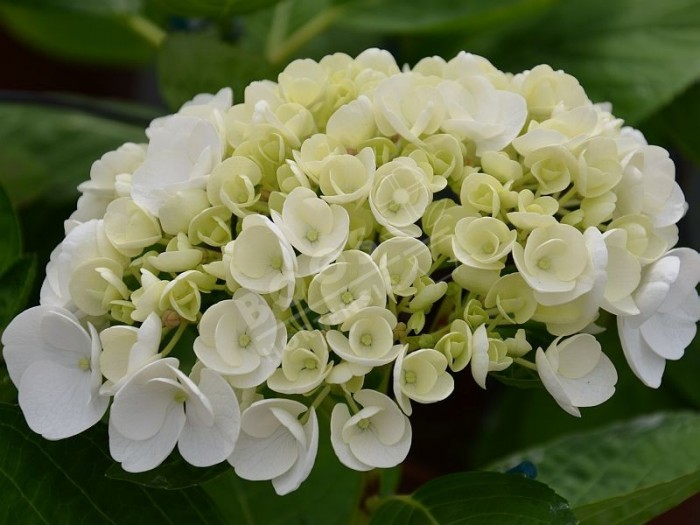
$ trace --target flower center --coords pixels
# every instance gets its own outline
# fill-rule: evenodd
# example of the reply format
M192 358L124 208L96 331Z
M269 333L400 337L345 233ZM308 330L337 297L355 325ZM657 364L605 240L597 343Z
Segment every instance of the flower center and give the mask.
M307 231L306 236L307 240L311 241L309 242L314 242L318 239L319 235L317 230L312 228Z
M251 339L249 335L245 333L244 332L239 338L238 342L240 347L245 348L251 343Z
M317 367L317 363L315 359L311 358L307 358L304 362L304 367L309 370L315 370Z
M537 262L537 266L541 269L546 271L550 269L551 265L551 259L547 257L543 257Z
M81 370L86 371L90 370L90 360L86 357L82 357L78 362L78 366Z
M365 346L371 346L373 341L372 335L368 333L366 333L360 338L360 342Z
M341 296L341 299L345 305L349 304L355 299L353 294L352 294L349 290L344 292Z
M276 257L271 258L270 263L271 268L275 270L281 270L282 266L282 258L278 256L274 256Z
M408 384L414 384L416 381L416 375L414 371L409 370L404 372L404 379L407 385Z
M360 419L362 420L358 421L357 425L360 429L364 430L368 428L370 424L370 421L367 419Z
M481 248L483 253L488 255L492 255L496 250L496 248L495 243L491 242L487 242L483 244Z
M175 402L180 403L184 403L187 399L187 395L184 391L180 390L179 390L175 393L174 398Z

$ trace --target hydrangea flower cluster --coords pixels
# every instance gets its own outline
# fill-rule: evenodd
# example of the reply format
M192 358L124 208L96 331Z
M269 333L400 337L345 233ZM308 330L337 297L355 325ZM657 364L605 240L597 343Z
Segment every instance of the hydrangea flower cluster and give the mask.
M633 372L649 387L659 386L667 359L679 359L695 335L699 312L700 255L689 248L677 248L677 224L687 207L667 152L615 118L607 106L592 103L574 77L545 65L514 75L499 71L485 59L464 52L449 61L433 56L401 71L390 53L372 48L353 59L343 54L292 62L277 79L249 84L243 102L232 106L231 90L196 97L173 115L154 120L147 130L148 144L127 144L95 161L74 214L65 222L66 238L51 255L39 305L18 315L3 334L4 356L29 427L51 440L76 435L108 415L110 454L129 472L154 469L176 448L191 465L208 466L227 460L245 480L270 480L280 495L295 490L311 472L319 441L319 411L330 414L330 442L341 463L358 471L401 464L410 449L412 403L435 403L448 397L454 389L454 375L466 370L483 389L489 377L538 379L563 409L578 417L580 408L601 404L613 394L618 373L596 339L599 316L616 316L622 347Z

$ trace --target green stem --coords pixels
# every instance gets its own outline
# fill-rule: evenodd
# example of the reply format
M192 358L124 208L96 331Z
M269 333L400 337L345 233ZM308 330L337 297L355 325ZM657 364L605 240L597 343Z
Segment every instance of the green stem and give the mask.
M522 366L531 370L537 371L537 366L533 363L529 361L522 358L515 358L513 361L521 366Z
M276 48L267 50L266 57L269 62L273 64L284 62L292 54L317 35L329 27L339 16L343 10L339 5L322 11L294 32L284 41L279 44Z
M125 18L127 26L151 45L156 48L160 47L168 34L150 20L140 15L131 15Z
M304 309L299 301L295 299L294 303L306 329L309 331L313 331L313 326L306 314Z
M166 346L161 352L161 357L166 357L173 349L181 337L185 330L189 324L186 320L181 320L179 325L176 331Z
M436 270L448 259L448 255L440 255L432 265L429 270L427 275L432 275L432 273Z
M345 385L342 385L342 388L345 399L347 403L350 407L353 412L353 414L357 414L360 410L358 406L350 393Z
M319 392L310 406L301 418L300 422L302 425L307 422L310 416L312 409L316 410L329 394L331 389L329 385L325 385Z

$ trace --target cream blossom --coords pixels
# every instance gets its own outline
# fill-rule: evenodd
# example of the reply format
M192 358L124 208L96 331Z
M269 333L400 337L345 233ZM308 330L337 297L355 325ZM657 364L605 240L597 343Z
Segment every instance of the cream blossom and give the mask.
M432 260L428 247L421 241L408 237L394 237L387 240L378 245L370 255L380 270L386 286L387 294L393 298L394 294L403 297L415 294L417 290L413 285L416 279L425 275L429 272Z
M282 354L281 365L267 380L268 386L274 391L285 394L305 393L311 391L323 382L331 371L333 364L329 360L328 344L319 330L309 331L302 330L293 335L288 341Z
M412 415L411 399L420 403L433 403L447 398L454 389L454 381L452 377L446 370L448 363L446 356L437 350L424 348L407 353L408 346L404 346L403 350L395 361L393 372L393 391L398 404L406 415Z
M297 489L310 473L316 458L318 443L318 420L314 409L308 409L308 418L304 423L298 419L307 410L306 406L294 400L273 398L255 402L244 411L241 420L241 432L232 455L227 460L233 466L237 475L244 479L253 480L270 480L277 494L284 495Z
M290 243L300 254L297 258L297 275L303 277L314 274L325 267L336 259L343 249L347 241L349 233L349 218L348 213L342 206L335 204L330 205L309 189L298 186L285 199L281 214L272 211L272 218Z
M538 347L536 355L537 371L546 389L563 409L574 416L580 417L579 407L588 407L598 405L610 398L614 393L617 380L617 373L610 359L602 352L600 343L590 334L578 334L564 340L560 337L554 340L545 351Z
M347 406L342 403L336 404L331 415L331 443L340 462L351 469L359 471L367 471L377 467L389 468L400 464L407 455L411 445L412 431L409 420L389 397L379 392L365 389L357 392L353 395L355 401L363 407L358 412L351 414Z
M204 314L199 324L199 334L193 345L195 353L205 366L212 369L225 376L231 384L238 388L248 388L258 386L268 379L281 362L287 334L284 324L277 321L271 309L259 295L249 290L242 288L233 293L233 299L221 301L210 307Z
M505 223L492 217L467 217L459 220L455 227L455 233L452 239L452 250L459 261L465 265L484 270L500 270L505 266L504 259L510 252L515 242L517 235L517 230L510 230Z

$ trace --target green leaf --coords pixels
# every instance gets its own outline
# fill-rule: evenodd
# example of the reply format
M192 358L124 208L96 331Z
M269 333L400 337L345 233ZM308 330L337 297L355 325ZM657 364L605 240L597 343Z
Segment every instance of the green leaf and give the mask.
M108 437L103 424L70 439L53 442L47 441L29 430L18 407L0 404L0 523L75 525L178 523L214 525L228 523L217 512L207 495L199 488L168 491L146 488L105 477L103 472L113 463L105 449Z
M221 18L233 15L257 11L278 3L281 0L153 0L156 5L164 11L184 16L199 16Z
M77 184L89 178L91 164L105 153L129 141L143 141L145 137L143 128L110 120L74 110L40 106L11 104L0 104L0 181L4 186L11 200L20 207L42 197L54 202L77 199Z
M264 79L269 75L271 68L264 58L251 51L246 51L221 41L213 34L182 34L176 33L168 36L160 51L158 59L158 68L161 91L166 102L175 109L198 93L214 93L226 86L234 88L234 101L243 100L243 90L251 81Z
M15 260L14 264L0 276L0 331L6 327L14 316L26 305L36 277L37 263L35 255L26 255Z
M230 523L244 523L248 525L296 525L301 523L318 524L337 524L348 523L350 517L357 509L362 487L362 474L347 468L339 463L330 445L328 417L320 416L319 450L314 467L310 475L297 490L285 496L276 496L270 481L253 482L242 480L233 472L229 472L201 486L216 503L223 514L227 516Z
M145 64L152 60L154 53L154 46L142 38L129 26L127 17L104 16L90 12L51 10L26 6L19 3L0 3L0 19L9 31L21 40L45 53L65 59L102 64L106 63L119 64Z
M700 120L700 83L695 83L680 96L674 100L672 104L658 113L655 117L662 125L665 132L669 134L678 148L690 159L700 166L700 132L695 124Z
M20 5L20 6L41 9L48 9L80 12L104 15L109 15L131 13L139 12L142 6L141 0L3 0L4 3Z
M548 7L557 0L493 0L487 3L480 0L423 0L408 2L401 0L356 0L344 3L347 9L344 16L339 20L339 24L357 30L384 33L414 33L448 31L455 30L465 31L486 30L508 21L530 15Z
M113 464L106 472L106 476L112 479L125 481L147 487L172 490L193 487L214 479L227 471L231 471L231 466L225 462L206 468L194 467L187 462L175 451L172 455L156 468L146 472L138 473L132 473L124 471L119 464Z
M370 525L403 525L407 524L424 525L471 525L510 525L516 522L520 525L538 525L547 524L558 525L575 524L576 520L566 501L544 484L517 475L488 472L470 472L444 476L428 482L411 495L388 497L370 521Z
M677 505L700 490L700 414L679 412L651 415L601 429L568 436L547 445L521 452L491 467L500 470L529 459L537 465L539 480L547 484L568 500L578 518L585 524L630 524L643 523Z
M19 224L14 212L13 207L4 189L0 185L0 231L2 234L0 237L0 276L12 265L21 254L22 248L21 234Z
M606 0L591 0L584 2L564 0L540 19L522 30L509 35L486 50L487 57L499 66L514 72L543 63L565 70L578 78L594 102L611 101L615 115L624 118L631 123L638 122L669 102L700 76L700 0L620 0L613 2ZM463 39L455 42L460 47L466 43Z

